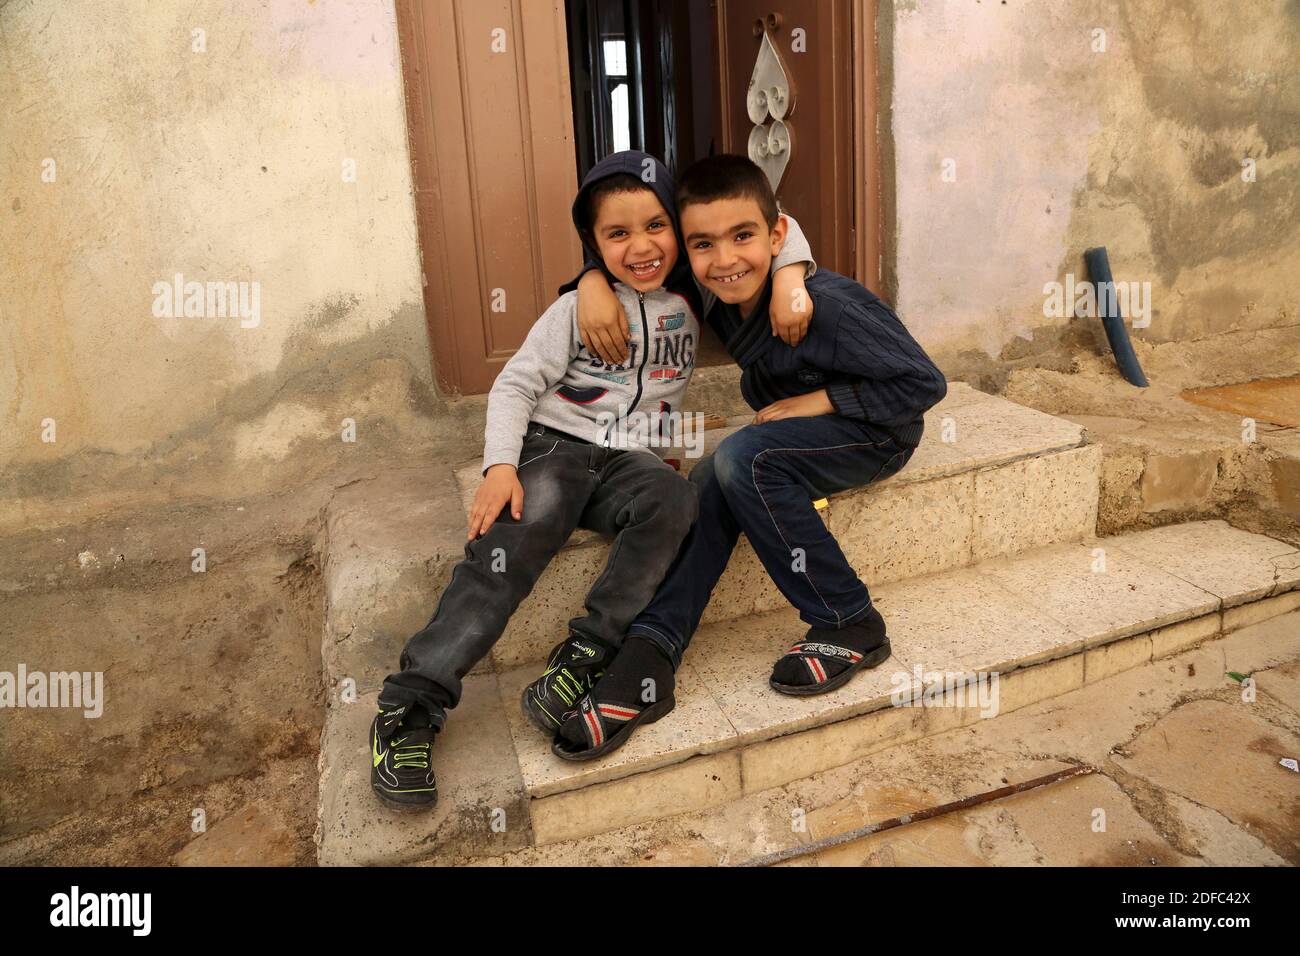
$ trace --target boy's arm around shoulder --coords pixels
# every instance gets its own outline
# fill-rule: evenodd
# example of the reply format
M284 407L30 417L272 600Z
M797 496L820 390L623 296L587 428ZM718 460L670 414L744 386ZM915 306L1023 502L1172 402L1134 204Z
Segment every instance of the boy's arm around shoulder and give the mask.
M579 352L580 344L575 321L576 293L567 293L551 305L531 328L524 342L498 374L489 393L485 432L483 471L496 464L517 465L527 425L543 395L562 380L569 365Z
M811 249L801 228L793 216L782 214L788 228L782 248L772 263L772 285L769 310L772 333L791 347L797 346L807 334L808 327L813 318L813 302L806 289L805 280L815 274L817 268Z
M922 414L946 395L947 387L944 375L887 304L873 297L873 301L854 301L841 304L838 311L833 365L846 378L827 387L827 394L839 415L882 424L905 424Z
M772 270L774 274L785 266L802 264L805 268L801 278L810 278L816 273L817 267L810 245L805 234L795 217L787 213L781 213L787 224L787 235L781 250L772 262Z

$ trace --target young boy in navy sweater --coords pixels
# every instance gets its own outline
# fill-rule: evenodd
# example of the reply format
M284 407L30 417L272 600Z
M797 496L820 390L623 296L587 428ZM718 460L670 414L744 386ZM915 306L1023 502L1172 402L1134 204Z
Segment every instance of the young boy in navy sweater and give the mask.
M757 414L754 423L725 438L714 454L700 461L689 476L699 492L699 516L652 602L633 620L617 657L559 730L552 750L564 759L591 759L623 745L638 724L659 719L673 708L673 674L743 531L770 575L809 628L774 665L769 684L780 693L805 697L835 690L860 669L877 666L891 655L884 621L812 501L891 476L905 466L921 440L924 413L946 395L946 379L886 304L854 280L823 270L805 280L815 318L795 347L769 333L772 259L785 237L775 198L764 173L742 156L721 155L702 160L688 169L677 186L679 220L695 279L723 303L707 319L742 369L741 393Z

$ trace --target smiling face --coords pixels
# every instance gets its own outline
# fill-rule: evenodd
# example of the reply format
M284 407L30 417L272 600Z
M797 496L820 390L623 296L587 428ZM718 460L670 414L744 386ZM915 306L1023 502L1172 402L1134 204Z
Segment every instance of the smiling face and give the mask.
M688 203L681 211L681 223L692 270L698 281L725 303L739 305L746 316L750 314L761 296L770 270L773 257L778 254L785 240L786 224L784 219L778 218L776 225L769 230L757 201L749 198L728 198L706 203Z
M611 193L601 198L592 232L598 250L606 267L615 278L639 292L649 292L661 287L677 261L678 247L671 219L654 193L646 187L630 191Z

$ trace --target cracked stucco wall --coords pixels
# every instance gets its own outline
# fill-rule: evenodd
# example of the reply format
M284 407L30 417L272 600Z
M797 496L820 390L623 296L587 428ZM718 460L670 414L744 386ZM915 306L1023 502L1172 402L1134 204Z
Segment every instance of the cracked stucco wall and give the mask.
M4 269L0 284L0 501L8 500L3 525L18 522L42 498L161 481L178 496L207 482L213 494L291 485L310 469L299 451L316 447L337 455L342 417L356 417L364 434L377 417L390 420L426 400L432 387L394 10L391 0L200 0L184 3L11 0L0 7L0 140L3 144L0 224ZM177 272L187 281L256 282L260 288L260 319L154 316L155 282L171 282ZM55 421L55 442L41 441L47 418ZM355 182L345 178L347 161L355 163Z
M1084 276L1083 249L1106 245L1117 281L1151 282L1151 325L1134 333L1154 342L1185 341L1232 331L1296 325L1300 284L1300 1L1254 0L1246 5L1203 0L902 0L882 8L888 23L895 193L894 275L900 312L952 377L1012 353L1054 348L1069 319L1044 316L1044 283ZM1255 160L1255 183L1242 181L1243 159ZM1098 29L1104 30L1104 50L1095 50ZM943 180L946 159L956 179Z

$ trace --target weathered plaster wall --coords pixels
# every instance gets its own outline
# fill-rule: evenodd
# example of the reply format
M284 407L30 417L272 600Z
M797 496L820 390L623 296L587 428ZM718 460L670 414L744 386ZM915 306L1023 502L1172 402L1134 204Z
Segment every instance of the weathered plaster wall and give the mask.
M288 487L344 454L373 454L378 437L391 444L418 438L408 412L433 399L394 12L391 0L200 0L185 3L13 0L0 6L1 239L4 260L0 308L0 527L41 520L43 503L57 498L109 504L117 490L146 486L175 497ZM261 315L256 327L223 317L154 317L154 284L180 272L186 280L259 282ZM340 442L342 418L358 421L359 446ZM43 420L54 419L56 442L42 442ZM355 160L355 182L345 181L344 161ZM204 30L205 52L194 51L195 30ZM56 163L54 182L43 181L48 159Z
M476 407L443 402L432 390L392 0L197 0L187 3L9 0L0 12L0 531L119 506L133 495L166 500L284 490L343 467L379 467L385 456L420 456L458 440L474 455ZM1082 249L1105 243L1119 279L1152 282L1153 323L1135 334L1154 342L1198 339L1229 330L1295 325L1300 264L1300 0L1006 0L884 0L881 13L889 94L892 261L885 286L914 330L953 378L1055 350L1082 322L1043 316L1043 283L1082 273ZM179 272L188 280L258 282L262 316L254 329L232 318L157 318L153 286ZM358 421L358 443L338 440L343 418ZM1257 182L1242 182L1241 159L1257 161ZM55 421L57 441L41 441L44 420ZM1106 30L1106 51L1092 51L1095 28ZM955 161L956 181L942 181L944 159ZM206 52L193 51L195 29L205 30ZM342 177L345 159L355 160L356 182Z
M1070 319L1044 317L1044 283L1085 275L1082 250L1105 244L1118 281L1151 282L1151 326L1133 333L1154 342L1185 341L1234 330L1296 325L1300 296L1300 4L1294 0L1004 0L900 0L882 9L892 62L892 130L896 203L893 220L894 278L900 312L951 376L1057 345ZM1242 159L1256 161L1256 182L1242 180ZM1094 28L1105 30L1105 52L1093 52ZM955 160L955 182L943 181L944 160Z

